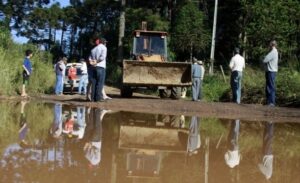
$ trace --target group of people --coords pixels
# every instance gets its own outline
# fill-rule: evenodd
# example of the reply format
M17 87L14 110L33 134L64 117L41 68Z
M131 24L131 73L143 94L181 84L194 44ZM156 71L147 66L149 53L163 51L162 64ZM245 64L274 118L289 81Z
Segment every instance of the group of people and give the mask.
M80 60L82 64L81 68L82 74L80 81L78 92L79 94L83 94L87 96L87 100L95 102L102 102L111 98L107 96L104 89L104 85L106 74L106 65L107 49L106 45L107 41L103 38L97 38L95 41L95 46L91 51L87 64L84 58ZM275 82L276 78L276 74L278 71L278 57L277 44L275 40L270 41L270 51L263 60L263 63L265 67L265 73L266 85L265 89L267 106L275 106L275 100L276 86ZM240 54L240 48L234 48L234 56L231 58L229 66L231 70L231 78L230 82L232 91L232 101L240 105L241 99L241 86L243 71L245 68L245 59ZM200 101L202 98L202 86L205 69L202 62L194 58L192 66L192 101ZM63 81L64 79L67 59L63 56L55 66L56 79L55 92L56 95L61 95L63 92ZM21 96L23 97L27 97L26 89L25 88L28 83L32 70L32 65L30 59L32 56L32 50L26 50L26 56L23 63L23 82ZM71 93L73 92L74 78L76 78L76 68L72 67L67 71L71 86Z
M265 89L266 97L266 104L270 106L275 106L275 99L276 85L275 83L276 75L278 71L278 57L277 44L275 40L272 40L269 45L270 50L268 54L266 55L262 62L263 62L265 69L265 75L266 85ZM240 104L241 100L241 89L242 73L245 68L245 60L240 54L239 55L240 51L237 47L234 51L235 55L232 58L230 62L229 66L232 72L231 73L231 85L233 102Z
M81 63L80 67L81 73L78 90L78 94L86 95L88 101L101 102L111 99L110 97L106 95L104 88L104 84L106 73L106 64L107 50L106 45L107 41L103 38L97 38L95 41L95 47L91 51L90 58L86 61L84 58L80 59L80 63ZM55 90L56 95L63 95L63 86L66 69L67 58L64 57L59 60L55 66L56 79ZM77 76L77 70L75 62L68 69L68 77L69 83L71 87L70 91L72 95L74 88L75 80Z
M272 40L269 45L270 49L269 53L265 57L262 61L265 67L265 73L266 85L265 89L266 97L266 104L270 106L275 106L275 100L276 86L275 81L278 70L278 57L277 44L275 40ZM235 47L234 52L234 56L231 58L229 66L231 70L231 77L230 82L232 93L232 101L238 104L242 103L241 102L241 87L243 72L245 68L245 61L244 57L240 55L240 49ZM192 73L192 100L197 101L201 100L202 96L202 83L205 70L203 66L203 62L193 58Z

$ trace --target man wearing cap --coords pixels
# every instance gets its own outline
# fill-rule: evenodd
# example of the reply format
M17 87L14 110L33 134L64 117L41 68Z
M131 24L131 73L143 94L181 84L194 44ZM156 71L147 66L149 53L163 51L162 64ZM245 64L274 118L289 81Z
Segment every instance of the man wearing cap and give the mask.
M81 64L82 64L80 68L81 72L81 75L79 83L78 93L84 95L86 95L87 91L88 77L87 65L85 61L85 59L81 58L83 59L80 59Z
M97 46L96 47L92 49L89 61L92 66L92 85L91 100L95 102L103 102L104 100L102 92L102 90L104 86L105 77L106 73L106 63L107 51L106 42L107 42L104 38L100 39L99 38L95 40L95 42Z
M245 59L238 53L240 52L239 48L235 48L234 51L234 55L231 59L229 66L232 72L231 73L231 85L233 100L235 103L240 104L241 96L241 88L242 74L243 70L245 67Z
M270 42L270 51L265 57L263 61L265 68L266 87L265 89L266 95L267 105L271 106L275 106L275 101L276 83L275 85L276 74L278 71L278 57L277 44L275 40L274 40Z
M204 75L205 70L203 66L203 62L201 61L199 61L195 58L193 58L192 71L192 101L200 101L201 98L202 100L202 83Z

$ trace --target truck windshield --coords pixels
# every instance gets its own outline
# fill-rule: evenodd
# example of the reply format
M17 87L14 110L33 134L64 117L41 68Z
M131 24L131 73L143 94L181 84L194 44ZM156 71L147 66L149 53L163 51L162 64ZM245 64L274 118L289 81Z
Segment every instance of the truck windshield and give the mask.
M150 35L152 36L146 35L142 35L139 37L135 37L135 47L134 54L147 54L151 55L154 54L165 55L165 40L163 37L162 39L160 35Z

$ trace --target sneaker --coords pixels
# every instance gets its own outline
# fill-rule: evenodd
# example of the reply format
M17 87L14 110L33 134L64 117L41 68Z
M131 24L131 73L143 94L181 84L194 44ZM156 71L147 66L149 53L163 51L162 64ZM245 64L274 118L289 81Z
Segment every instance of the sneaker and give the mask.
M275 104L271 103L267 105L270 107L275 107Z
M112 98L107 96L107 97L104 98L104 100L111 100Z

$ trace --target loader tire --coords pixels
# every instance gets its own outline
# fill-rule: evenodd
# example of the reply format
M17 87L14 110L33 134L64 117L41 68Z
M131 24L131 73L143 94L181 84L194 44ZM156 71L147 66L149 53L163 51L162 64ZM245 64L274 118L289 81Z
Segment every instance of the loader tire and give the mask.
M181 87L172 87L171 89L171 93L170 98L173 99L180 99L181 95Z
M159 89L159 94L160 98L164 99L162 98L168 98L168 93L166 89Z
M133 94L133 92L131 88L132 87L127 86L123 86L120 91L121 97L126 98L131 98Z

